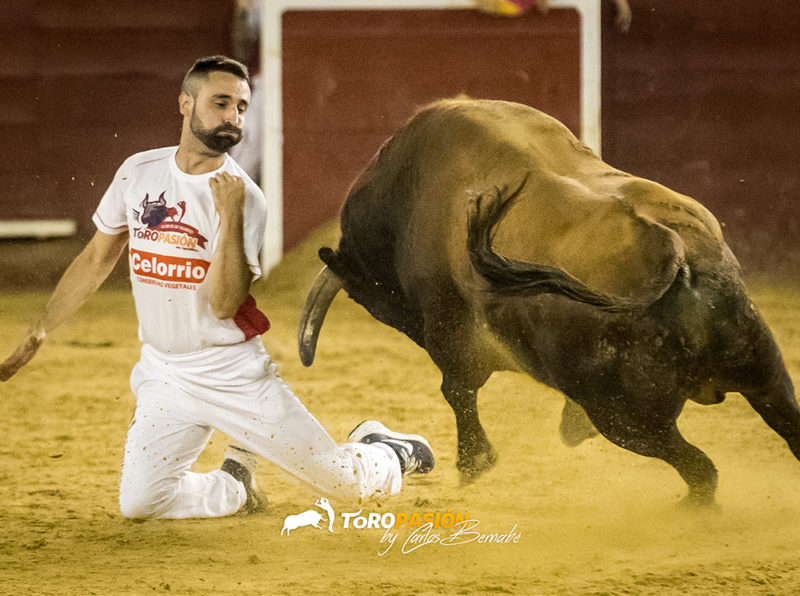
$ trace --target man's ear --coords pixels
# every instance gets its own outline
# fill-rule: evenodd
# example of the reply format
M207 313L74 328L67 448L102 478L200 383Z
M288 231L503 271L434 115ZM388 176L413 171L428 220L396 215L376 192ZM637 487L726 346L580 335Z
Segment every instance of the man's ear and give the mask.
M193 106L194 99L191 94L184 91L182 91L179 96L179 110L181 114L185 116L190 114Z

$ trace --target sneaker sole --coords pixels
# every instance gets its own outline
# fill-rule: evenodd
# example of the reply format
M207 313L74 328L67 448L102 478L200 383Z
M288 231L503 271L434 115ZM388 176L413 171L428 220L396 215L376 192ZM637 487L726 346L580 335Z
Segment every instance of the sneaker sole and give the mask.
M359 442L365 437L371 435L383 435L388 439L395 439L401 441L417 441L425 445L433 454L433 449L428 441L420 435L403 433L393 431L378 421L374 420L369 420L361 423L354 428L347 437L350 442Z

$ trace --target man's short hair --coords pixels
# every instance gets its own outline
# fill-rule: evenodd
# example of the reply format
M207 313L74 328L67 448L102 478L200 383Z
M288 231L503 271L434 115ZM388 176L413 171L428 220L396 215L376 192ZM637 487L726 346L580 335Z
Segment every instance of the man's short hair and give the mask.
M194 96L197 89L196 81L201 78L207 79L212 72L225 72L238 77L246 81L250 86L251 82L247 67L243 64L235 60L222 55L215 55L198 59L184 77L181 88L182 91Z

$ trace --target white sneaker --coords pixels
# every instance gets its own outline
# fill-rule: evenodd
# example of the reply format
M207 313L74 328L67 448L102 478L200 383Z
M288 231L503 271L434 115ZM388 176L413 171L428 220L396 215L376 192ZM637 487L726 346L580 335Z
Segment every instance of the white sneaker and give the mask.
M430 472L435 466L435 457L431 446L425 438L419 435L400 433L391 430L381 423L375 420L369 420L363 422L353 429L349 435L349 441L367 444L376 443L382 443L392 448L399 458L401 470L404 475L413 474L422 474Z
M225 458L220 469L229 474L244 485L246 493L246 501L241 510L249 514L259 513L266 510L268 501L266 495L256 484L255 475L257 464L257 457L254 453L230 444L225 451Z

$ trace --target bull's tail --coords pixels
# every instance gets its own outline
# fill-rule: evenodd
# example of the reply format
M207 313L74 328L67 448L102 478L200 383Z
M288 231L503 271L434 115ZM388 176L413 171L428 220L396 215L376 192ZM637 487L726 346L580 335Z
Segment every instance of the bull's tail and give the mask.
M613 297L589 287L562 270L554 267L512 260L494 253L492 245L497 226L521 192L528 180L527 175L517 189L509 192L508 187L496 188L495 195L481 195L471 202L468 217L468 232L467 247L470 260L475 271L489 283L493 292L507 295L528 296L546 293L559 294L580 302L595 306L608 311L620 311L645 305L621 298Z

